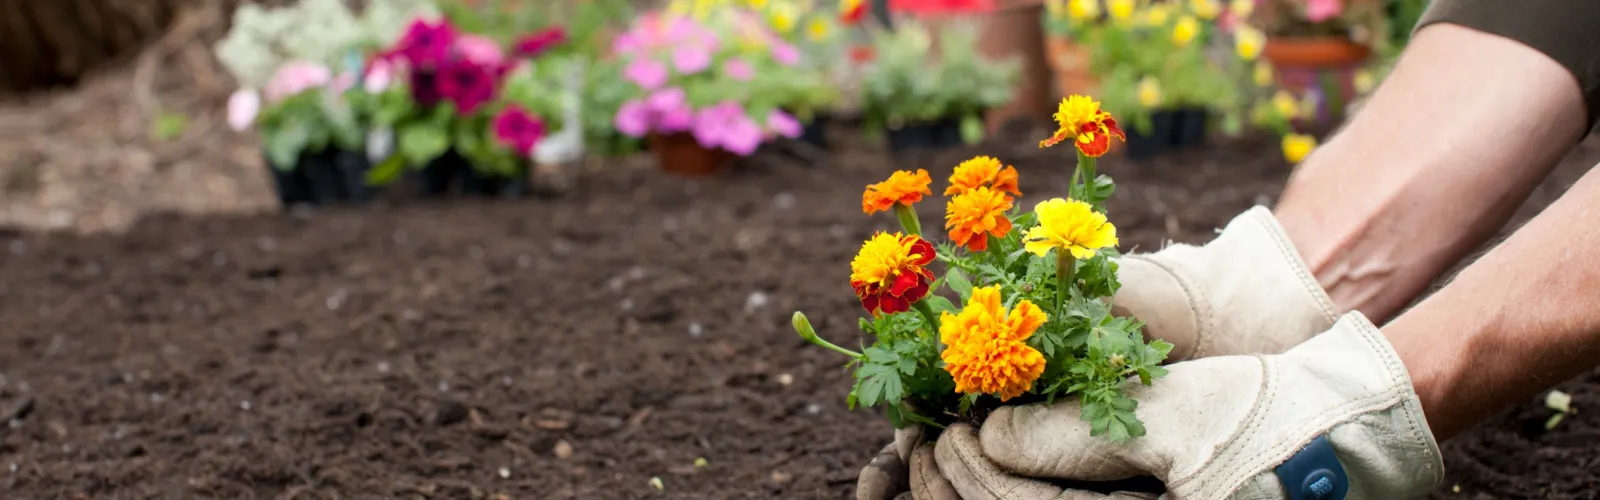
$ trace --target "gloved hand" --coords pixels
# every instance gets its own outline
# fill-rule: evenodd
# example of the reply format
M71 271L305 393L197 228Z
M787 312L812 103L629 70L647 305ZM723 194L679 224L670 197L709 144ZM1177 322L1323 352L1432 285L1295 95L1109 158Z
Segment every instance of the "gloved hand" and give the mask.
M1145 321L1147 337L1163 339L1175 345L1168 358L1173 362L1207 356L1281 352L1330 327L1337 317L1335 309L1269 210L1259 205L1235 217L1214 240L1204 246L1174 245L1150 254L1129 254L1120 259L1118 271L1122 286L1112 300L1117 315L1131 315ZM915 442L922 434L920 430L897 432L896 442L872 461L858 479L857 500L890 500L914 479L905 475Z
M1091 435L1076 402L1000 408L977 430L961 424L945 430L935 447L936 470L964 500L1031 500L1108 498L1100 494L1067 490L1036 478L1102 481L1149 475L1163 480L1169 492L1163 498L1208 500L1229 498L1286 499L1286 485L1300 490L1313 482L1300 473L1281 481L1274 469L1307 448L1306 457L1317 454L1306 446L1324 435L1348 479L1349 499L1402 499L1424 494L1443 479L1442 459L1404 365L1382 334L1359 313L1349 313L1330 330L1281 355L1213 357L1171 365L1169 375L1152 386L1129 386L1148 434L1121 446ZM927 471L926 454L913 454L913 474L921 482L943 483ZM956 498L935 495L916 500L944 500ZM1132 495L1114 495L1109 498L1140 498ZM1320 485L1333 488L1337 480Z

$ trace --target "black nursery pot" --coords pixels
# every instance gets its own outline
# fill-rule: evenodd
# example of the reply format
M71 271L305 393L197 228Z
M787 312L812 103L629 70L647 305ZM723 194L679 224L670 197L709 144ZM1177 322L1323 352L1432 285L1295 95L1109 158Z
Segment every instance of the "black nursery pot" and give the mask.
M278 168L267 161L267 167L272 175L280 203L284 207L300 204L321 205L343 202L363 202L371 199L371 190L366 186L365 177L370 164L362 153L332 148L321 150L302 152L295 165L287 169Z
M828 144L825 132L832 120L832 116L828 114L819 113L814 115L812 121L804 126L800 138L801 141L814 146L820 149L828 149Z
M457 194L486 197L520 197L528 192L527 179L486 175L477 170L467 159L452 149L432 161L414 176L418 194L424 198L437 198L452 194Z
M1205 143L1207 126L1209 119L1209 111L1204 108L1193 107L1181 109L1176 112L1177 120L1174 137L1174 145L1179 148L1186 148L1200 146Z
M1140 132L1137 127L1130 127L1126 129L1127 136L1127 157L1134 160L1144 160L1156 157L1166 153L1172 149L1175 144L1174 139L1177 135L1175 128L1178 122L1178 113L1170 110L1159 110L1151 113L1151 126L1148 134Z
M908 123L898 129L888 129L887 134L891 150L895 152L902 152L921 149L927 150L942 149L961 145L960 120L950 119L929 122L916 122Z

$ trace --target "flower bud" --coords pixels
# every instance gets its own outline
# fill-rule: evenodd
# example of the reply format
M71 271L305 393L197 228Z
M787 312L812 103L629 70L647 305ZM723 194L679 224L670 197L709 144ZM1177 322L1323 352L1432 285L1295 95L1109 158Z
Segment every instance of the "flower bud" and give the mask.
M804 314L797 310L792 317L792 323L793 327L800 337L812 343L816 343L818 339L814 329Z

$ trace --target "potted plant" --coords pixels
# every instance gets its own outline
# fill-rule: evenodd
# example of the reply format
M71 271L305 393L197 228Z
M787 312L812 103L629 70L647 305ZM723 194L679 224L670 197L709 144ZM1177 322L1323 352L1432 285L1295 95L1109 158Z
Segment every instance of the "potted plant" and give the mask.
M896 23L894 29L875 31L874 51L877 56L862 76L861 103L863 117L870 128L886 131L891 148L896 151L942 148L962 143L977 143L984 134L983 114L987 109L1010 101L1014 83L1020 75L1020 63L1013 58L994 62L977 53L975 27L960 23L948 23L938 33L936 47L933 33L924 23L909 19Z
M1083 43L1079 30L1099 19L1102 10L1099 0L1047 0L1043 22L1046 34L1046 57L1054 76L1054 82L1057 93L1063 95L1090 93L1097 91L1098 81L1091 65L1091 48Z
M800 49L776 36L755 12L734 8L715 19L715 23L697 21L694 17L667 13L648 13L637 19L631 28L616 39L612 50L623 63L622 76L634 85L634 97L621 104L613 120L618 131L631 137L645 138L662 169L679 174L695 176L708 175L724 169L737 157L751 154L764 142L778 136L798 137L803 126L783 108L783 96L773 93L764 78L779 78L800 63Z
M1280 85L1297 93L1318 86L1328 100L1331 109L1340 110L1353 96L1353 71L1367 62L1374 51L1383 49L1388 33L1384 2L1376 0L1267 0L1262 2L1250 19L1251 24L1261 27L1268 34L1262 55L1274 68Z

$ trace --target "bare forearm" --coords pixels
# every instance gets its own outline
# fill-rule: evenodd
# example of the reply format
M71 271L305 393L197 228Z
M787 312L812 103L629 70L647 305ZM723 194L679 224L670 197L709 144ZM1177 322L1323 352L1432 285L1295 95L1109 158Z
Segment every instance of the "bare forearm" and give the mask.
M1553 205L1458 275L1451 283L1383 328L1410 372L1431 428L1440 440L1449 437L1494 412L1595 366L1600 356L1600 272L1600 214L1600 170L1591 171Z
M1451 25L1434 25L1419 31L1394 71L1348 126L1302 164L1274 211L1312 270L1341 310L1359 310L1379 324L1402 308L1442 273L1493 235L1581 136L1586 116L1579 88L1571 73L1543 54L1513 41Z

